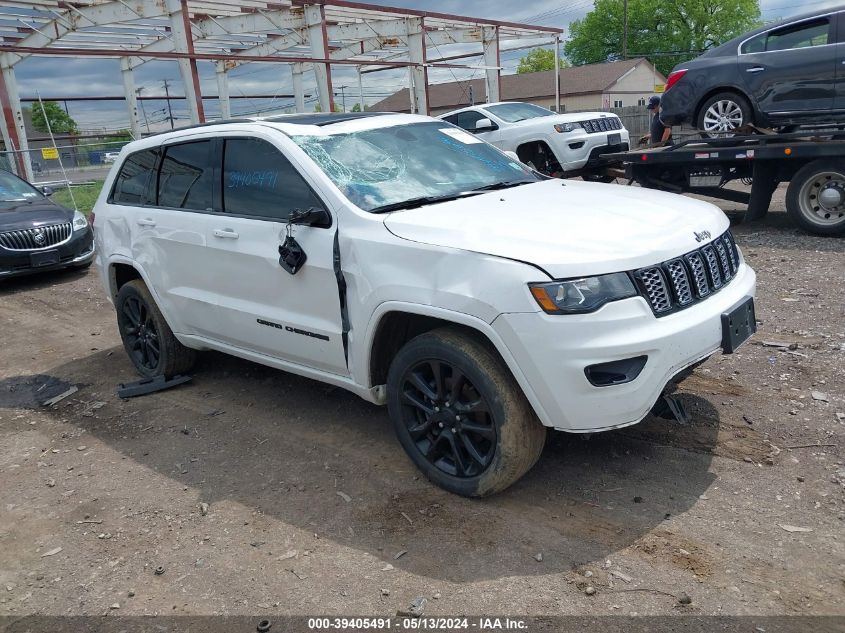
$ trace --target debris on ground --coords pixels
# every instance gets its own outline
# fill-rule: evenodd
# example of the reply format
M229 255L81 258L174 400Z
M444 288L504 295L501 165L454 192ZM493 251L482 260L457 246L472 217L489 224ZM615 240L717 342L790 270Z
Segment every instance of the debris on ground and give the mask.
M801 533L812 532L813 528L796 526L785 524L778 524L779 527L788 532L793 533Z
M55 548L50 550L42 554L41 553L41 558L52 556L61 552L63 548L61 547L57 547Z
M77 386L71 386L70 388L63 392L45 401L42 406L49 407L54 405L66 398L75 393L79 390Z
M827 394L823 392L814 390L810 392L812 397L815 401L829 402L829 398Z

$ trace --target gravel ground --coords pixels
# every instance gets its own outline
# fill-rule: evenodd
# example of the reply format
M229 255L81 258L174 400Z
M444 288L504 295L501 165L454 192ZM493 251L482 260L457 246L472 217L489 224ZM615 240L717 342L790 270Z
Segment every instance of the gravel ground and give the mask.
M682 397L694 418L688 427L650 417L634 427L589 438L553 433L538 467L510 490L487 500L472 501L449 495L421 479L392 436L385 411L338 389L218 354L205 354L190 385L126 402L115 397L115 386L137 379L119 343L113 314L94 271L12 280L0 285L0 447L0 615L199 614L396 614L422 595L427 614L845 614L845 457L845 241L807 236L787 222L779 189L770 214L762 222L734 227L739 243L758 276L759 333L734 356L714 356L681 386ZM51 408L40 403L72 385L80 389Z

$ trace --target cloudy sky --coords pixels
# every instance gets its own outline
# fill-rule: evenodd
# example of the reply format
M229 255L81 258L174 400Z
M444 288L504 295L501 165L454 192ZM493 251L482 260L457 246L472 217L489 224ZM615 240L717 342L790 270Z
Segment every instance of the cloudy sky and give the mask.
M43 96L121 95L122 89L118 60L33 57L22 61L16 68L20 95L31 98L38 92ZM567 29L569 22L584 16L592 7L592 0L536 0L526 9L515 9L512 0L368 0L374 4L396 6L530 23ZM283 95L292 93L290 66L263 63L243 65L230 72L230 95ZM83 128L114 129L129 127L124 102L68 102L69 112ZM182 94L181 78L175 61L150 61L137 68L135 76L136 84L146 96L164 94L163 80L171 81L171 94ZM842 0L761 0L762 19L769 21L807 11L821 9L842 4ZM406 86L407 70L399 69L364 75L365 99L369 105ZM345 86L346 104L349 109L358 99L357 76L352 66L333 66L333 83L340 103L340 86ZM280 97L271 100L239 99L231 101L233 115L252 113L269 109L280 111L292 104L292 98ZM475 69L430 69L429 78L434 83L481 76L483 71ZM162 128L166 117L164 101L144 101L143 108L153 130ZM216 95L217 89L213 63L200 62L201 89L204 95ZM513 73L525 50L502 54L503 73ZM172 106L178 124L188 123L185 101L173 101ZM475 49L453 45L435 56L448 55ZM205 100L205 107L209 118L218 114L216 101ZM313 76L305 74L306 94L314 91ZM466 60L470 65L477 60ZM504 48L516 44L503 44Z

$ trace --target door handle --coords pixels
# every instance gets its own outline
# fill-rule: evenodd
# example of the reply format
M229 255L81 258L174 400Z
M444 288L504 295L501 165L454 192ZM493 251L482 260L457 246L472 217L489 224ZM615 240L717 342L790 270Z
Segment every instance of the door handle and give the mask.
M152 227L156 226L156 221L151 218L142 218L137 220L137 224L140 226Z
M230 229L216 229L212 232L214 236L219 238L236 239L240 236L238 233Z
M751 73L755 73L762 72L766 69L765 68L760 66L756 66L746 70L746 72Z

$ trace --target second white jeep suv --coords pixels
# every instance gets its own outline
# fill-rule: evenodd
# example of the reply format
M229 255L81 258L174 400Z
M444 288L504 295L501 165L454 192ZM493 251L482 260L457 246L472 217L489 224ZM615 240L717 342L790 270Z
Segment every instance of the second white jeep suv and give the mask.
M559 177L581 176L586 180L610 182L614 177L606 174L606 165L601 156L605 154L627 151L630 145L629 134L616 114L605 112L556 113L546 108L525 102L499 102L468 107L441 115L440 118L458 126L505 151L515 152L522 162L547 175Z
M217 350L343 387L374 403L387 404L399 441L412 460L436 483L460 495L481 496L502 490L526 473L540 456L547 428L582 433L617 428L641 421L680 375L718 350L731 351L754 331L753 299L755 276L735 246L726 216L711 204L644 189L543 178L477 137L443 121L416 115L359 113L296 115L224 122L175 131L133 142L123 149L94 208L98 264L129 357L142 376L170 376L190 370L196 350Z

